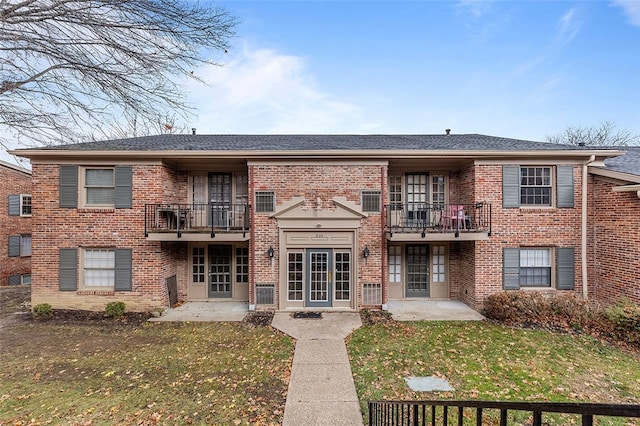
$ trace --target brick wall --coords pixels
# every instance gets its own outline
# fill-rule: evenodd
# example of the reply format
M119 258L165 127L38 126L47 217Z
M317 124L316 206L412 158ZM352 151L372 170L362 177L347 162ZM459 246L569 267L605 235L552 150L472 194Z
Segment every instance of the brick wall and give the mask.
M382 190L386 185L386 167L370 165L355 166L351 165L274 165L255 165L249 167L249 176L251 191L274 191L276 195L276 204L280 206L295 197L303 197L307 200L308 208L314 208L319 197L327 208L334 197L343 197L360 205L360 195L362 190ZM266 282L279 283L279 257L283 255L278 244L279 235L276 220L270 217L270 213L253 213L252 218L252 232L250 248L252 263L251 267L253 272L250 288L257 282ZM358 300L361 300L362 283L382 283L383 257L383 226L381 213L370 213L368 218L364 219L358 231L358 244L353 255L357 259L359 268L356 272ZM365 263L361 258L362 249L366 246L370 249L370 256ZM273 262L265 255L270 245L275 249L275 255ZM255 303L254 295L250 293L250 303ZM276 300L279 300L279 289L276 285Z
M624 297L640 303L640 200L635 192L613 192L612 188L623 183L614 182L598 177L594 177L590 200L589 226L592 230L589 241L590 258L589 277L589 296L605 303L614 303Z
M129 209L72 209L59 207L58 165L35 163L33 167L34 184L33 195L33 219L34 223L32 281L32 304L49 303L52 307L94 310L103 310L107 303L113 301L124 301L128 311L145 311L168 305L165 279L176 274L177 253L184 252L181 257L186 259L186 244L179 245L148 241L144 238L144 208L147 203L177 202L171 188L186 184L186 175L177 174L167 167L158 165L133 165L133 207ZM58 282L59 267L58 248L84 248L89 247L132 248L133 262L132 290L99 295L81 291L59 291ZM186 190L182 192L186 203ZM178 290L185 293L187 289L183 288Z
M18 275L29 274L31 270L31 257L8 257L8 246L9 236L20 235L28 235L32 233L32 217L8 216L8 195L32 194L32 187L31 174L25 171L21 171L14 168L0 164L0 215L2 222L0 229L0 286L8 285L9 276L14 275Z
M581 253L581 205L582 183L580 166L574 166L574 208L502 208L502 165L475 165L474 170L475 176L474 201L479 202L485 201L492 204L492 235L489 241L478 241L474 243L475 257L475 286L473 298L465 296L463 300L469 300L470 305L476 309L481 309L484 301L489 295L502 290L502 249L512 247L575 247L575 292L582 294L582 283L580 263Z

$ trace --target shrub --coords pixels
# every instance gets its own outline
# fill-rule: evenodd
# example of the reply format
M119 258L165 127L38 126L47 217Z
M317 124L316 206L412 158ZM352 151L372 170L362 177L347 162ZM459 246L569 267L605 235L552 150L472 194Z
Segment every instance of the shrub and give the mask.
M46 303L42 303L44 304L38 304L33 307L32 311L33 313L36 317L47 316L52 314L53 310L50 304Z
M640 305L628 300L623 300L615 305L608 307L603 307L596 303L587 301L573 293L526 291L513 291L496 293L488 297L484 305L484 314L488 319L510 325L545 328L545 329L584 332L607 339L640 347Z
M122 317L124 315L125 307L125 303L123 302L110 302L106 305L105 312L107 317L111 317L118 318Z
M628 299L623 299L614 305L606 308L605 312L606 318L610 321L612 330L614 334L618 339L631 344L640 344L640 306Z

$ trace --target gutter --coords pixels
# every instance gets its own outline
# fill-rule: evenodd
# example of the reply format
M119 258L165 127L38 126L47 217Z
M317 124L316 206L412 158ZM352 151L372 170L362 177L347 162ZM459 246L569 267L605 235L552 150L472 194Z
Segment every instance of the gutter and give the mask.
M581 249L582 253L581 260L581 269L582 287L583 299L588 300L587 252L587 233L588 219L587 215L588 201L588 166L595 161L595 155L591 155L588 161L583 164L582 171L582 188L581 223Z

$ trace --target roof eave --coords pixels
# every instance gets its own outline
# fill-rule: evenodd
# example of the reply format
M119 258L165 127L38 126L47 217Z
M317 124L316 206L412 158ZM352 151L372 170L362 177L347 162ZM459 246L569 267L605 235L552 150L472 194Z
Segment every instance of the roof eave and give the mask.
M32 159L74 159L93 158L97 157L119 159L174 159L219 158L271 159L284 158L432 158L462 158L477 159L481 158L524 157L530 158L539 157L589 157L593 155L599 158L607 158L622 155L624 151L612 150L483 150L430 150L426 149L406 150L273 150L266 151L230 150L217 151L213 150L157 150L151 151L129 150L79 150L20 149L9 151L10 154Z

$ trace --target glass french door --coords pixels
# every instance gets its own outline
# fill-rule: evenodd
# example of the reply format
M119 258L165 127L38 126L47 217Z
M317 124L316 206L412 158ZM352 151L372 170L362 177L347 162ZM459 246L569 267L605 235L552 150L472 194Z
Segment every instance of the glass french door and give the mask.
M428 174L424 173L419 174L405 174L406 184L407 208L407 218L409 226L420 227L426 226L426 222L429 214L428 209L429 206L428 201L429 200L428 193Z
M307 279L306 298L305 305L311 307L330 307L332 304L332 282L333 276L332 253L332 249L307 249Z
M220 228L225 228L229 227L229 216L231 208L232 186L232 175L229 173L209 173L209 202L210 206L209 219L209 226Z
M232 276L232 247L224 245L219 246L209 245L209 251L208 298L229 298L232 296L231 292Z
M430 297L429 277L430 273L429 250L429 245L407 245L406 250L406 297Z

